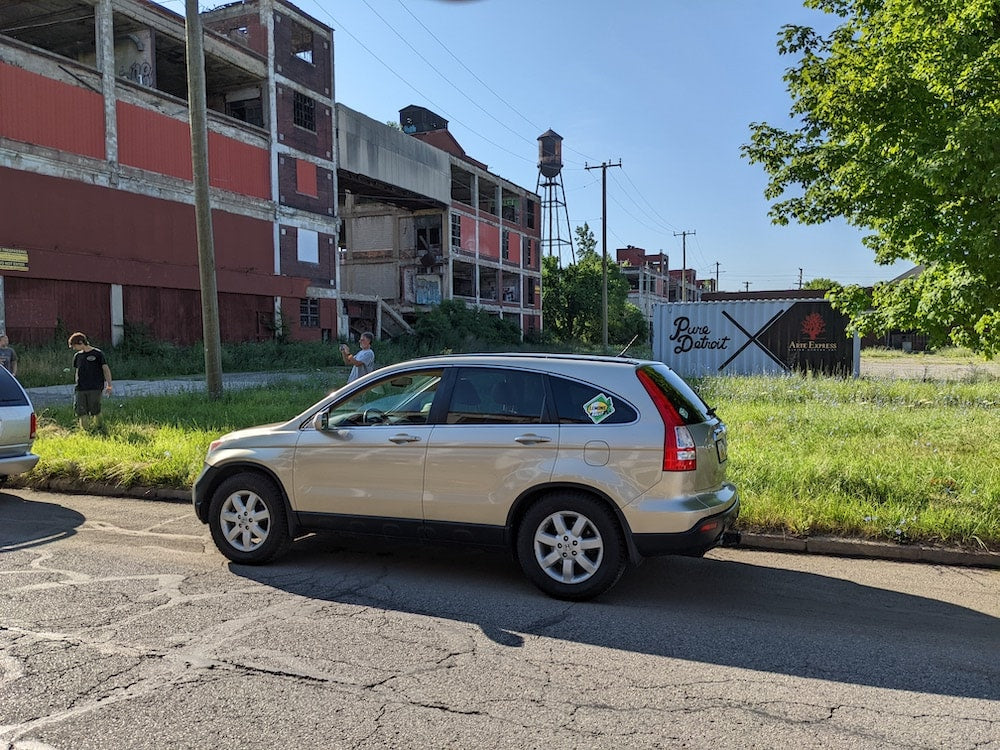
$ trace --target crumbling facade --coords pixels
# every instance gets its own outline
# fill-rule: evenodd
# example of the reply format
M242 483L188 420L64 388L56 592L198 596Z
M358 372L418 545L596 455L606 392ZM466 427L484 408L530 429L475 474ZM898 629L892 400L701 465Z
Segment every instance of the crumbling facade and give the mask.
M262 340L280 333L298 341L345 338L368 328L389 336L408 331L415 315L442 299L461 298L516 321L526 332L542 326L536 196L490 173L478 162L374 121L334 103L334 31L284 0L245 0L203 13L210 184L221 336L224 341ZM202 339L198 246L195 225L184 18L148 0L13 0L0 4L0 323L14 341L42 343L71 330L85 330L94 340L119 342L130 325L158 339L188 344Z
M184 343L200 340L202 332L188 113L184 18L145 0L35 0L0 4L0 228L3 259L2 322L13 340L43 342L64 330L85 330L98 341L120 341L127 324L144 328L156 338ZM305 339L337 335L336 264L336 165L333 133L332 30L280 0L259 0L204 14L210 182L221 335L229 341L269 338L282 323L291 337Z

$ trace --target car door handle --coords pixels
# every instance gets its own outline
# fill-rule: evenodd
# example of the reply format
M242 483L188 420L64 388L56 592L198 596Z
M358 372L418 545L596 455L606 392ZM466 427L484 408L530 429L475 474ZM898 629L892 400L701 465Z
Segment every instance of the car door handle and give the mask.
M526 434L514 438L515 442L526 445L531 445L541 443L546 443L551 441L550 438L534 434Z
M398 434L388 438L390 442L398 444L417 442L421 440L419 436L404 434Z

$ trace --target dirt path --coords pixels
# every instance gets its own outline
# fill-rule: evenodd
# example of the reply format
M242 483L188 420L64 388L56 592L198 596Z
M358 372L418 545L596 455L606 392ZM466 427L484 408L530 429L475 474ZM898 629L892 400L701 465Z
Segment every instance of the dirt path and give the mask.
M991 377L1000 378L1000 361L984 363L923 361L905 357L894 359L866 359L862 352L860 371L863 377L900 378L926 380L973 380Z

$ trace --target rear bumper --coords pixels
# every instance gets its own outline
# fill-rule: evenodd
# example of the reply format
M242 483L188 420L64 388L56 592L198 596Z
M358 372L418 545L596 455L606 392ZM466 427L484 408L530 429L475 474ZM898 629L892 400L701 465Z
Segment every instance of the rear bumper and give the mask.
M723 512L700 519L690 530L676 533L642 533L632 534L636 549L641 556L648 557L675 554L698 555L722 543L724 535L728 533L738 517L740 509L740 502L737 496L731 505ZM729 533L726 540L729 544L735 537Z
M40 457L32 453L27 453L22 455L9 457L0 458L0 476L5 476L24 473L31 471L38 462Z

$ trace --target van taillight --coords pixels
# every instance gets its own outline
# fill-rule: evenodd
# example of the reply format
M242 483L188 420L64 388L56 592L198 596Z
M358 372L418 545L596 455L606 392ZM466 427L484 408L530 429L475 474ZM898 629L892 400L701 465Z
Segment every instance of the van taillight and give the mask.
M694 471L697 467L697 449L689 429L685 426L676 409L645 370L637 370L637 376L654 403L664 425L664 434L663 471Z
M35 439L37 430L37 420L36 415L32 411L30 419L30 439L33 440Z

